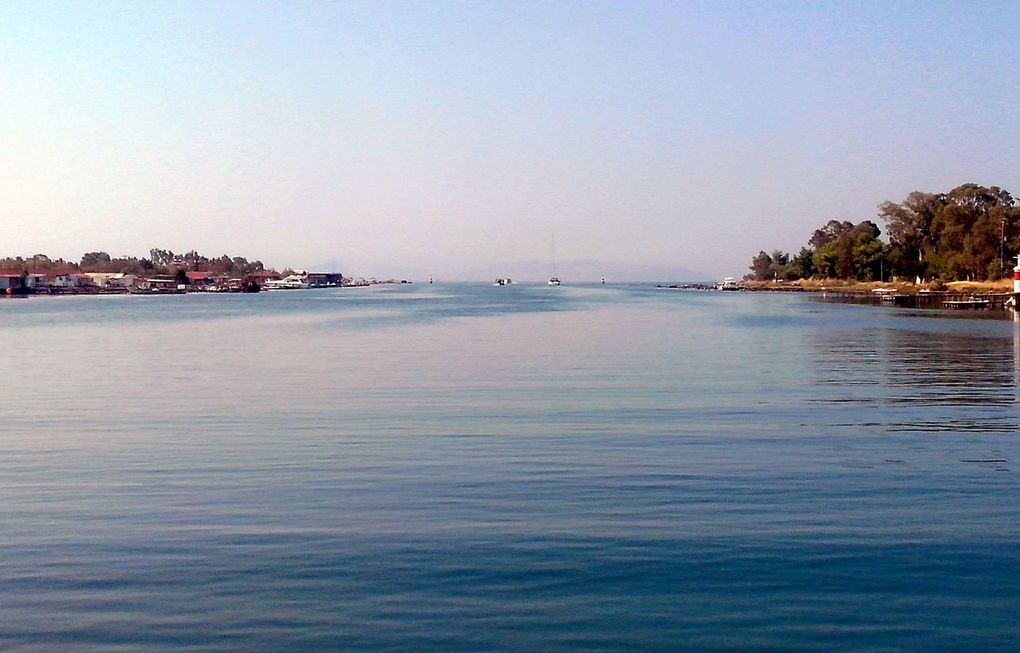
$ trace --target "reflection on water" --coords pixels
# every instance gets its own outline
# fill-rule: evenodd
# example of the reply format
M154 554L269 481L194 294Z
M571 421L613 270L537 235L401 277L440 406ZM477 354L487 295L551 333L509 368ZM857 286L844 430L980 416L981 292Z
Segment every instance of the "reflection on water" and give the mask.
M1020 424L1014 408L1020 385L1020 324L1014 324L1011 344L1000 332L971 332L965 328L946 328L939 322L936 328L909 329L899 321L887 325L829 333L817 331L812 337L817 383L826 390L813 402L851 405L860 421L880 425L891 431L944 432L1013 432Z

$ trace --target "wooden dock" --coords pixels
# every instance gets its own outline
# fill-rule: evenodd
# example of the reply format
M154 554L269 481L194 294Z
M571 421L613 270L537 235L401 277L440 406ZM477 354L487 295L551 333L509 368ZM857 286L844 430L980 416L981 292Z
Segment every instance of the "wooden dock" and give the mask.
M906 308L977 310L1005 310L1008 306L1007 301L1013 297L1012 293L992 293L982 294L950 292L886 293L830 291L822 291L818 293L823 301L879 305L889 305Z

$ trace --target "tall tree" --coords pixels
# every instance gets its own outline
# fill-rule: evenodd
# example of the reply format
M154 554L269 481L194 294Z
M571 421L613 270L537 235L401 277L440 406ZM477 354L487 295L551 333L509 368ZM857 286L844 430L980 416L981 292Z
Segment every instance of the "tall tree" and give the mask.
M813 260L814 250L807 247L802 247L798 253L791 261L791 267L795 273L797 278L811 278L815 273L815 268Z
M890 248L889 257L897 274L937 277L948 280L997 278L1004 273L1007 257L1020 248L1015 202L1009 191L993 186L989 188L968 182L944 194L913 192L901 203L887 202L881 205L879 214L885 221L889 232Z
M854 225L848 221L830 220L827 224L820 228L815 230L812 236L809 240L809 245L817 250L827 244L837 239L843 234L852 230Z
M761 251L754 258L750 267L751 275L754 280L761 281L767 280L770 267L773 261L771 257L765 251Z
M895 264L894 273L909 276L926 276L933 257L937 252L937 240L934 235L934 226L938 216L947 203L946 194L925 193L914 191L901 203L886 202L879 206L879 217L885 221L890 244L893 251L891 258Z

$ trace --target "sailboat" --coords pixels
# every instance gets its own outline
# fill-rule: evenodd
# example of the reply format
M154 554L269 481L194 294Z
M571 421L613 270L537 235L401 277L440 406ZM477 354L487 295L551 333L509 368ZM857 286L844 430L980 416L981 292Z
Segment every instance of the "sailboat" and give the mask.
M553 232L552 239L552 266L553 276L550 277L547 282L547 285L552 286L557 286L561 285L560 279L556 275L555 248L555 235Z

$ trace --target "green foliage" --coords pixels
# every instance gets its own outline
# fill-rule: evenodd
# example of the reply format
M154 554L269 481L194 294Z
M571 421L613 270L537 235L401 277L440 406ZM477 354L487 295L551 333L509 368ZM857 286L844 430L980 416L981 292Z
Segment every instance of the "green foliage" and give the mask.
M894 276L932 278L947 280L979 280L1000 278L1012 269L1011 260L1020 250L1020 210L1009 192L996 186L984 187L969 182L946 193L911 192L901 203L886 202L879 206L878 216L886 225L888 245L880 241L881 230L873 221L865 220L856 224L845 220L830 220L812 233L808 244L790 261L779 261L762 251L752 260L752 277L758 279L823 277L862 280L884 280Z
M779 250L773 250L771 254L762 251L754 258L750 267L751 273L744 278L761 281L770 280L787 280L800 278L799 271L799 265L791 260L789 254Z
M0 268L20 270L24 272L31 271L35 272L46 270L74 270L78 268L74 263L68 262L61 259L52 259L48 256L44 254L36 254L28 258L18 257L6 257L0 258Z
M873 280L881 277L885 251L882 242L878 239L881 232L877 225L873 222L866 220L854 225L847 221L831 221L823 228L814 232L811 241L817 245L810 260L818 276L825 278L839 278L861 280ZM802 255L806 256L806 252L802 249Z
M82 269L86 269L90 271L99 271L97 268L101 267L105 264L109 264L111 261L111 256L105 252L88 252L83 255L79 264Z
M969 183L942 194L913 192L901 203L886 202L880 206L880 215L886 222L889 233L891 253L890 262L895 273L907 276L933 277L948 280L979 280L1001 278L1012 266L1007 262L1020 248L1020 210L1009 192L995 186L985 187Z
M91 252L83 255L79 265L82 272L91 272L141 274L152 270L153 266L148 260L131 257L122 257L112 258L107 252Z
M150 255L151 264L158 269L181 269L193 271L201 271L238 278L264 270L264 264L257 260L250 263L245 257L231 257L225 254L217 258L208 258L193 250L183 254L175 254L172 250L152 249Z
M791 262L791 270L795 276L793 278L810 278L815 274L814 255L814 250L807 247L802 247L799 253L795 256Z
M773 262L771 257L765 251L760 251L754 258L750 267L751 273L750 277L754 280L761 281L768 279L768 272Z
M184 254L174 254L171 250L151 249L148 258L125 257L112 257L108 252L98 251L83 254L79 263L66 262L62 259L51 259L43 254L37 254L29 258L17 257L0 258L0 268L34 271L53 269L87 272L120 273L142 275L156 274L169 276L181 271L207 271L213 274L239 278L265 270L264 264L258 260L249 262L246 258L224 255L218 258L210 259L193 250Z
M854 225L848 221L830 220L827 224L820 228L815 230L812 236L809 240L809 244L815 251L836 240L842 235L852 230Z

